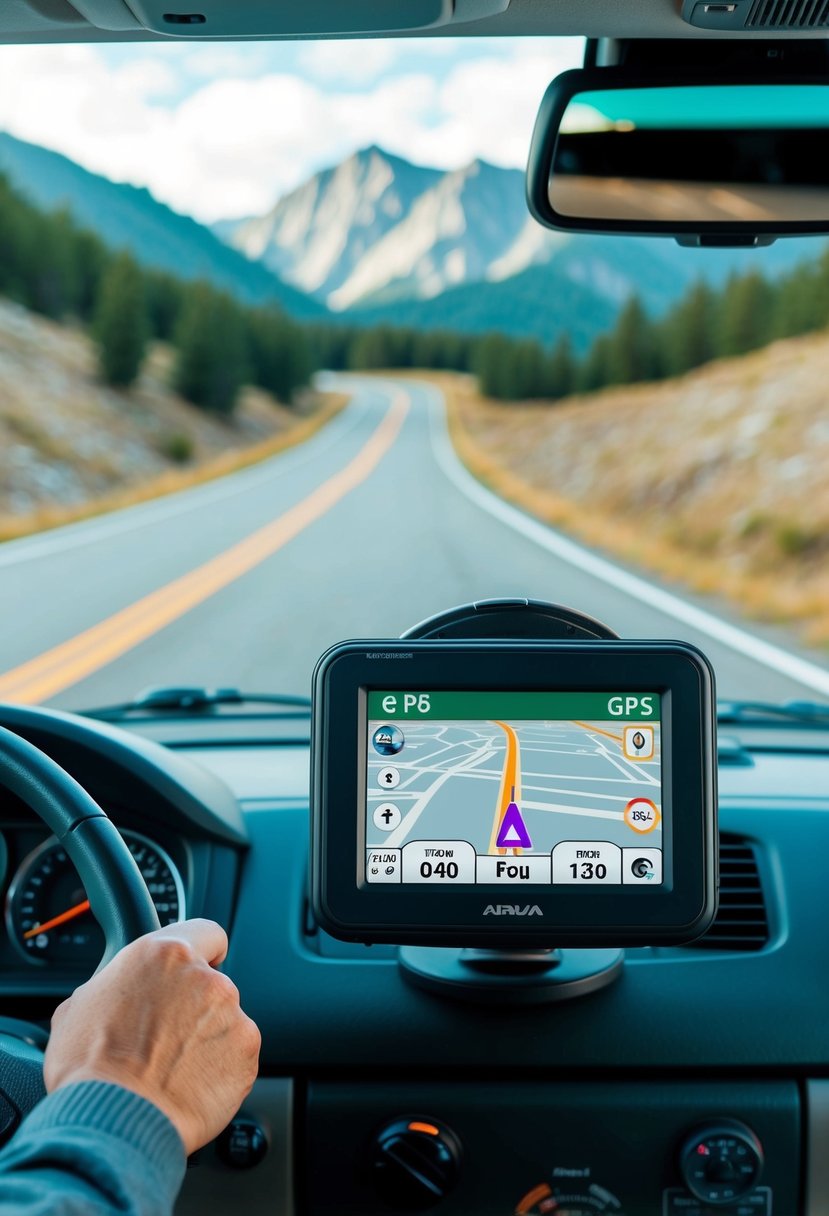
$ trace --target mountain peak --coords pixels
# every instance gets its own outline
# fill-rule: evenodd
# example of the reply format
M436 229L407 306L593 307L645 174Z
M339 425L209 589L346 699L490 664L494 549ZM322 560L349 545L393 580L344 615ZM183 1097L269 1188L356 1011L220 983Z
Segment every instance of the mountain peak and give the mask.
M574 313L582 309L584 323L573 321L573 333L582 343L604 325L634 288L641 290L655 313L678 294L687 274L688 259L675 266L669 245L661 241L658 255L641 242L556 235L536 224L527 211L521 169L498 166L481 155L452 170L429 168L406 159L373 142L353 151L339 164L319 172L278 202L269 214L221 232L227 241L338 312L371 312L375 318L435 315L448 329L463 323L452 315L453 303L491 328L544 333L548 339L554 336L544 309L537 306L547 284L557 284L564 301L573 300ZM533 303L521 302L524 289ZM451 293L462 289L470 294L460 297ZM408 302L413 312L399 311ZM443 296L445 306L431 303Z
M481 157L476 157L454 171L457 176L467 179L476 177L500 179L505 180L515 179L519 174L523 176L523 171L519 169L500 166Z
M378 156L384 159L393 159L392 154L388 152L377 144L374 143L355 150L352 155L352 159L361 160L367 160L374 156Z
M379 160L392 166L403 166L417 168L411 162L400 156L387 150L376 143L373 143L364 147L357 149L341 164L353 162L363 165L368 164L375 160ZM337 168L342 166L335 166L335 172Z

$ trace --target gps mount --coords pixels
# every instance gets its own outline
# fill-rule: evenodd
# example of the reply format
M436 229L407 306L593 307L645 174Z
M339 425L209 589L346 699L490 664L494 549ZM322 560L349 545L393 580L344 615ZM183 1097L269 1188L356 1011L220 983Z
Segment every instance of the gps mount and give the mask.
M401 946L398 959L404 977L410 984L433 994L467 1002L500 1005L529 1005L555 1003L589 995L613 983L622 973L624 958L622 949L483 949L424 946ZM565 641L618 640L618 635L606 625L580 612L544 601L517 598L478 601L437 614L404 632L403 639L438 640L480 639Z

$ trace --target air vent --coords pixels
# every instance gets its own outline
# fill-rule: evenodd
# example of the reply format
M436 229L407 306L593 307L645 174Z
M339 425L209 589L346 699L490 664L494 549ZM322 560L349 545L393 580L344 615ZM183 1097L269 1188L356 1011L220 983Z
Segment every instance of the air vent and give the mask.
M761 950L769 941L769 926L761 878L755 848L740 837L720 836L720 897L718 914L712 927L704 937L694 944L695 948L737 951Z
M800 30L829 28L829 0L755 0L746 24L747 29Z

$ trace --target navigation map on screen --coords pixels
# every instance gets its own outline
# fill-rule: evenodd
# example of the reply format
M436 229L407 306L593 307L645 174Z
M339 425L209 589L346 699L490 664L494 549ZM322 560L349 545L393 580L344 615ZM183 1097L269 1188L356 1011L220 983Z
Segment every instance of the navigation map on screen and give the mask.
M594 692L370 691L368 697L366 808L366 882L403 883L613 886L618 885L660 886L663 881L663 835L660 732L661 703L658 693Z

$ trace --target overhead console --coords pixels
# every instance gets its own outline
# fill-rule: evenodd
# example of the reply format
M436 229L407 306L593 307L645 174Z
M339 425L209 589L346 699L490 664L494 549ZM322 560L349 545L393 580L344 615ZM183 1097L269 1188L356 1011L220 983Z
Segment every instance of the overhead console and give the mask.
M397 34L431 30L494 16L507 10L510 0L384 0L352 0L346 5L340 0L241 0L229 6L225 0L128 0L73 0L74 8L93 25L106 30L144 30L169 36L201 39L259 37L305 37L350 35Z

